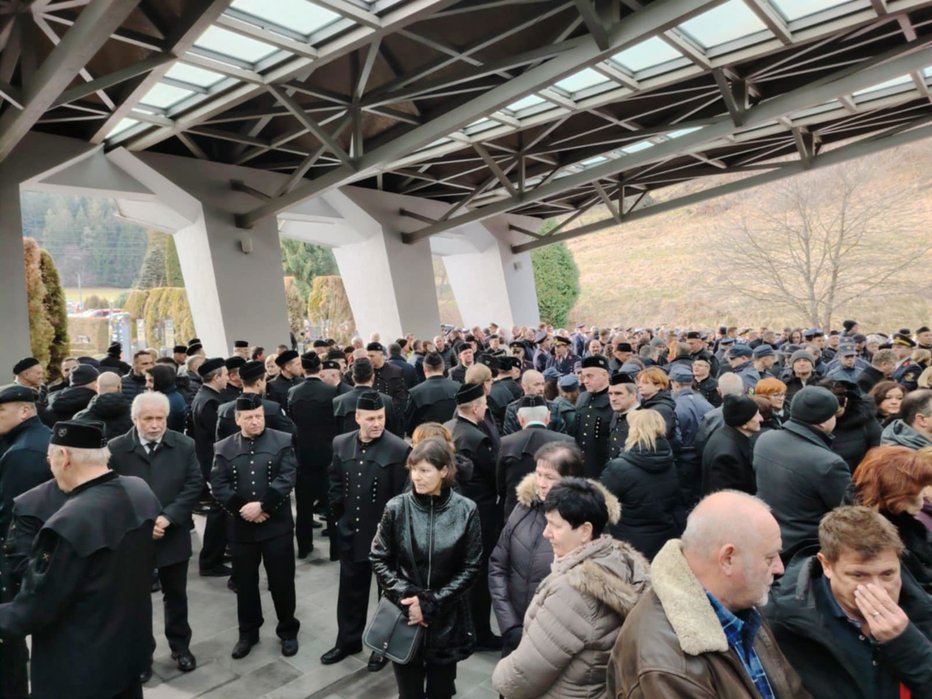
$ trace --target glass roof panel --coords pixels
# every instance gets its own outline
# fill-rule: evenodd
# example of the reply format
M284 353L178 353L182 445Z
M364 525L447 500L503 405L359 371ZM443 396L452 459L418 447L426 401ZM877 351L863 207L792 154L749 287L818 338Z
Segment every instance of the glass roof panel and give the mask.
M166 109L192 95L193 91L162 83L156 83L140 101L145 104L163 109Z
M672 139L678 138L698 130L702 127L691 127L689 128L685 128L674 131L668 133L667 136Z
M578 92L589 87L603 83L608 82L608 78L604 75L590 68L586 68L555 83L555 86L571 94Z
M341 19L341 15L306 0L233 0L231 7L260 19L300 33L306 36L320 30Z
M464 132L468 134L472 134L487 130L500 125L500 122L487 118L482 118L470 124L463 129Z
M928 77L932 78L932 66L928 68L924 69L923 74L927 77Z
M864 96L890 88L901 86L906 86L911 89L912 84L912 79L908 75L904 76L901 76L867 88L851 93L856 97Z
M116 126L107 134L106 139L140 123L137 119L125 118L118 122Z
M544 102L544 99L535 94L531 94L505 107L506 110L513 113L531 107L536 106Z
M216 72L185 64L177 61L166 73L166 77L198 86L204 88L210 87L225 78L222 74Z
M642 150L652 147L654 144L649 141L642 141L623 147L621 150L626 153L635 153Z
M608 160L607 156L603 156L599 156L591 157L580 162L580 165L586 168L594 166L599 164Z
M677 27L702 47L708 49L738 39L746 37L766 28L766 26L742 0L728 0L728 2L703 13Z
M820 12L826 10L845 4L850 4L850 0L770 0L771 4L775 6L784 19L788 21L793 21L807 17Z
M632 73L656 66L671 60L682 57L681 53L660 38L652 37L612 56L611 60Z
M278 51L276 47L224 29L216 26L210 26L195 43L196 46L243 61L254 64Z

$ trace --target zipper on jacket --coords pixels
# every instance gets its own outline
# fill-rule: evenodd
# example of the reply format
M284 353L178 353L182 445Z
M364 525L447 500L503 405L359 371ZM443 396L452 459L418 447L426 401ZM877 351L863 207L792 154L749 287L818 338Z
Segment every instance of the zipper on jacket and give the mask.
M433 498L431 498L430 503L429 537L428 542L428 562L427 587L428 591L430 589L431 581L432 551L433 518Z

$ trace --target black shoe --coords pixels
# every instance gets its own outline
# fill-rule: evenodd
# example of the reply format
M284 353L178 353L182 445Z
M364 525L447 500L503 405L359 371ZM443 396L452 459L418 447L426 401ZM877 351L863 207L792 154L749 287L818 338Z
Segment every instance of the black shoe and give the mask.
M502 647L502 641L501 637L492 635L477 638L476 649L480 651L501 651Z
M296 638L287 638L281 640L281 645L282 655L286 657L290 657L297 654L299 647L298 642Z
M223 565L219 565L212 568L205 569L201 568L199 573L201 577L224 577L232 574L232 568L229 566Z
M362 650L361 646L354 648L344 648L336 645L335 647L323 654L320 659L322 664L328 665L336 663L341 661L350 655L360 652Z
M192 653L188 650L184 650L176 653L172 653L171 657L176 663L179 670L183 672L192 672L197 666L196 660Z
M151 588L151 592L154 593L161 591L161 585L160 581L157 579L152 581Z
M377 672L384 668L388 661L386 657L374 652L370 655L367 665L367 670L370 672Z
M297 558L300 559L307 559L314 550L313 544L311 544L307 547L298 547Z
M229 590L235 593L238 593L238 588L234 580L231 576L228 580L226 585Z
M311 526L315 529L321 528L323 525L315 520L312 520Z
M252 646L258 643L258 639L256 639L241 637L233 648L231 655L233 659L240 659L247 656L250 653Z
M140 684L145 684L151 680L153 674L151 666L150 666L140 673L138 680L139 679Z

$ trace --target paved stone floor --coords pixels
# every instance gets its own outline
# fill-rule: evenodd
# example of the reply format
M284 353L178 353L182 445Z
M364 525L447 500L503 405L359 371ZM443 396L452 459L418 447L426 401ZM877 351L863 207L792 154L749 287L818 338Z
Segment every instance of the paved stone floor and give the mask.
M226 589L226 578L201 578L197 573L197 555L205 518L195 515L196 533L188 583L189 617L193 632L191 649L198 662L197 670L186 674L179 672L172 661L163 633L163 618L160 592L153 595L154 627L157 642L152 679L144 688L145 699L183 699L197 697L212 699L357 699L379 699L397 696L391 665L376 673L369 673L365 667L369 652L354 655L335 665L323 666L318 657L332 646L336 636L336 611L338 564L329 561L327 539L315 536L315 550L308 560L296 562L297 616L301 623L299 653L291 658L283 658L274 630L276 619L270 596L265 587L265 574L261 572L262 602L265 619L260 642L245 659L233 660L229 654L237 639L235 594ZM493 699L498 696L491 688L490 679L498 654L478 653L458 665L457 699Z

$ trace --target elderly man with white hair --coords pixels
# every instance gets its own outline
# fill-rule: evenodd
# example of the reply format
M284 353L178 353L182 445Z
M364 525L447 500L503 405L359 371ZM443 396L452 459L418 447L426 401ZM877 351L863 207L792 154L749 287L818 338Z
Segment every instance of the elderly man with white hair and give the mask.
M197 662L189 649L192 632L189 624L186 588L188 565L192 552L191 535L192 513L203 487L203 477L196 457L194 440L184 435L167 429L169 399L161 392L148 392L135 396L131 408L133 427L124 434L111 440L108 445L111 453L110 467L120 475L139 477L149 485L161 504L152 534L155 545L155 565L163 596L166 635L173 659L182 672L194 670ZM146 683L151 675L151 666L144 668L141 680ZM149 659L151 665L151 652L156 645L152 638Z
M95 699L101 697L142 698L139 675L145 668L151 651L152 613L150 585L154 550L152 533L161 508L156 497L142 479L121 476L108 468L109 451L103 444L103 435L98 426L63 420L54 425L48 451L49 465L59 488L69 495L67 501L47 520L37 534L19 593L12 602L0 605L0 634L3 638L32 636L31 679L34 698Z

